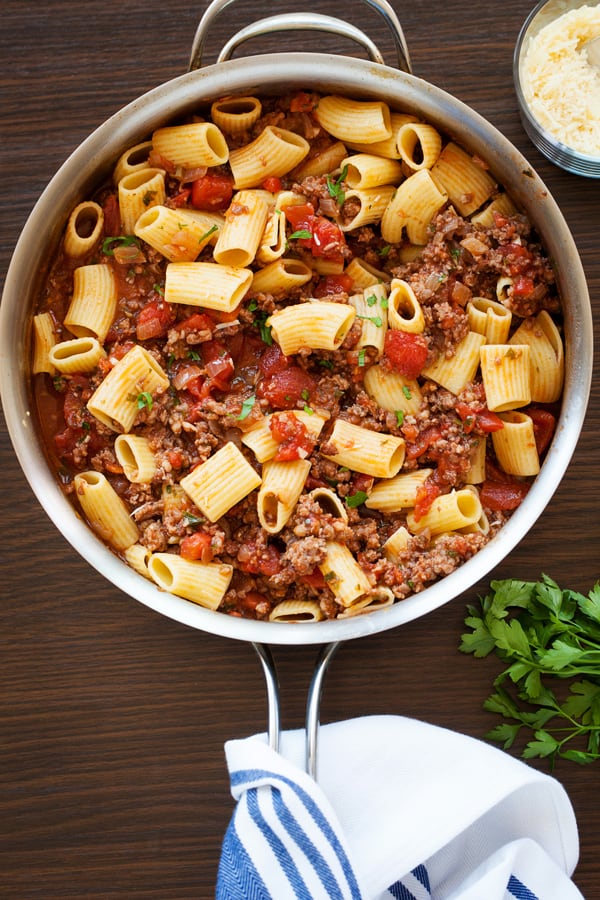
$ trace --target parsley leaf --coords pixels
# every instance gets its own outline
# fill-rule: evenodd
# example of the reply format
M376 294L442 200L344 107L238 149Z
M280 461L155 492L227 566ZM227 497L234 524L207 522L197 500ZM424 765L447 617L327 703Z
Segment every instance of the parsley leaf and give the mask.
M109 256L114 256L114 246L126 246L135 245L139 247L139 241L135 235L123 235L119 236L108 237L103 240L101 248L103 254Z
M331 197L341 206L345 200L345 193L340 184L346 179L349 166L345 165L337 179L334 182L328 175L326 181L328 191Z
M141 410L145 408L149 411L151 411L153 404L153 400L152 395L149 391L145 391L138 394L136 398L137 408Z
M252 395L243 401L240 413L237 419L240 421L245 419L250 413L256 401L256 395Z
M509 749L522 733L528 738L520 753L525 760L537 757L553 760L559 757L584 765L600 759L600 582L595 585L587 596L561 587L544 574L540 581L530 582L509 579L491 582L489 594L479 600L479 607L469 605L465 625L469 630L462 635L460 650L482 658L494 652L506 667L494 680L495 690L484 703L484 708L503 717L506 721L492 729L487 736ZM561 692L551 689L562 682Z
M313 236L311 232L306 229L301 229L294 232L289 236L289 240L303 239L310 240Z
M363 504L368 498L368 494L363 491L358 491L354 494L346 497L346 504L351 508L355 508Z

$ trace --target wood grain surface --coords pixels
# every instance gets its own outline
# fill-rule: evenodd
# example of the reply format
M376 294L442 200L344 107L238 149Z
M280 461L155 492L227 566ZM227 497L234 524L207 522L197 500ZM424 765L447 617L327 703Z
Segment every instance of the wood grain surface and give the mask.
M4 426L0 435L2 519L0 599L0 896L9 900L100 897L178 900L213 897L221 840L233 807L223 752L224 741L265 729L266 703L260 667L251 646L192 630L158 615L113 588L66 544L39 506L20 469ZM179 0L82 3L71 0L3 0L0 29L2 277L20 231L39 194L68 154L104 119L143 92L185 71L194 31L205 4ZM512 80L512 53L518 31L532 4L525 0L483 1L466 5L458 0L414 0L409 4L395 3L405 29L415 73L460 98L490 120L527 156L559 203L576 240L587 275L595 313L600 316L600 182L571 176L548 163L529 142L519 122ZM482 583L466 595L410 625L343 645L330 668L323 697L322 722L375 713L409 715L480 738L498 721L481 708L500 665L494 659L476 660L458 651L466 604L487 588ZM594 390L581 439L565 478L535 528L490 577L536 578L544 571L564 585L586 592L597 579L600 538L600 396ZM600 763L586 768L560 761L553 772L570 795L580 827L581 854L574 878L586 898L600 898ZM275 648L283 689L284 726L301 727L314 648ZM380 18L356 0L309 4L317 11L342 15L366 29L393 64L393 45ZM242 1L216 25L207 63L236 27L276 10L264 0ZM361 51L326 37L302 36L300 46L360 55ZM292 48L292 37L282 36L276 44ZM270 49L274 42L264 40L251 50ZM292 11L294 4L279 3L276 11ZM548 772L546 761L532 764Z

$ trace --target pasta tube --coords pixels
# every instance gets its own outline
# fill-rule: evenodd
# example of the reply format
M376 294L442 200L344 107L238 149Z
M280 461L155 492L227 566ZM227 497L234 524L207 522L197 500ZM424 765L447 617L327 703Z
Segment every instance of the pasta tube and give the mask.
M64 240L64 249L66 254L73 258L79 258L92 251L103 233L104 214L101 206L93 201L84 201L74 208L68 220Z
M197 122L188 124L163 127L155 131L152 136L153 149L162 156L177 166L189 169L223 165L229 159L229 150L225 137L215 123L208 122Z
M118 193L122 230L125 235L134 234L135 224L144 211L151 207L164 204L166 196L164 173L161 169L151 168L141 168L126 175L118 182Z
M57 342L52 316L48 312L38 314L33 317L34 341L34 353L32 367L32 373L35 374L45 372L53 376L57 370L50 360L50 354L53 347Z
M93 371L97 366L100 359L106 357L104 349L97 339L92 337L83 337L57 343L51 349L49 353L49 362L60 372L64 374L70 374Z
M346 546L334 541L327 541L326 546L326 556L323 562L318 565L328 586L333 592L338 603L345 607L350 606L371 589L371 584L366 574L352 555L350 551Z
M91 527L101 538L117 550L122 551L136 543L139 536L137 527L131 518L125 504L104 475L95 471L86 471L76 475L74 479L75 495Z
M501 412L527 405L531 401L530 344L517 344L489 345L480 347L481 372L486 394L488 408L492 411Z
M417 519L412 511L407 516L407 526L412 533L419 533L427 529L433 535L454 531L470 526L479 521L482 511L481 504L477 492L466 488L436 497L426 514Z
M324 617L319 605L316 601L292 599L280 602L274 608L269 615L269 621L280 622L316 622L321 621Z
M429 240L428 228L434 216L447 201L447 194L438 187L432 178L429 170L423 169L410 176L397 189L381 219L381 233L384 240L390 243L400 243L405 229L409 240L412 244L423 245Z
M409 509L415 506L417 492L434 470L425 468L397 475L392 478L381 480L375 485L365 503L366 507L384 512L395 512L404 509Z
M334 451L326 453L322 445L321 454L341 466L345 466L354 471L380 478L390 478L397 474L404 462L405 450L405 443L403 439L384 432L375 432L361 426L357 426L343 419L337 419L326 447Z
M229 565L217 563L205 563L194 560L188 560L178 555L169 553L153 553L148 562L148 572L157 585L164 590L202 606L214 610L218 608L231 580L234 568Z
M309 151L310 145L303 137L290 131L270 125L265 127L259 136L249 144L230 152L229 162L234 178L234 187L238 190L261 185L268 176L280 177L290 171L304 159Z
M169 385L168 377L159 364L151 354L139 345L135 345L115 365L100 384L88 402L86 408L101 422L112 430L126 433L130 431L141 408L150 403L153 395L165 391Z
M248 96L233 96L220 99L214 102L211 107L211 119L224 133L233 136L241 135L255 124L262 112L262 105L258 97Z
M196 505L211 522L215 522L234 506L261 484L261 478L234 443L229 442L180 480L180 485Z
M532 476L538 474L540 465L536 444L533 422L530 416L520 412L514 411L499 414L505 426L491 435L495 452L499 462L505 472L512 475L523 476Z
M64 323L76 337L95 336L102 344L115 316L117 301L117 290L115 278L112 270L108 265L93 264L76 268L73 274L73 295L65 318Z
M350 305L326 301L317 301L291 305L272 314L266 324L271 327L273 336L286 356L294 354L301 348L335 350L341 345L355 318L355 309Z
M477 164L469 154L451 141L443 149L431 171L433 177L445 192L461 216L469 216L481 207L492 194L496 187L496 182L482 166Z
M185 210L178 210L159 205L144 211L137 220L134 229L135 235L157 250L170 261L194 261L210 240L213 234L214 225L208 227Z
M402 164L394 160L383 158L374 154L362 153L345 158L341 163L342 171L346 169L345 181L349 187L355 190L364 190L386 185L391 186L399 183L403 178Z
M418 382L401 375L397 372L384 370L378 364L369 367L364 377L364 386L367 393L380 407L391 412L415 415L422 406L422 394Z
M528 344L530 349L530 379L531 401L545 403L557 402L561 394L564 376L564 352L562 339L556 326L547 311L542 310L537 317L524 320L509 340L509 344Z
M470 331L456 347L454 356L447 358L442 354L430 365L423 369L423 374L456 395L474 378L480 363L480 352L484 350L485 339L483 335Z
M388 303L388 317L390 328L412 333L423 333L425 326L424 315L420 304L410 285L404 280L394 278L391 283L391 288Z
M283 528L291 516L302 491L312 464L304 458L290 461L278 461L270 460L263 463L262 476L262 483L258 494L257 505L258 518L263 528L271 534L276 534Z
M253 273L250 269L200 262L181 262L167 265L164 295L166 301L170 303L204 307L230 313L238 306L252 282Z
M321 126L332 135L342 141L358 141L369 144L384 140L391 136L392 131L389 107L382 101L359 101L336 95L329 95L321 98L314 113Z
M156 463L155 456L150 447L148 439L142 436L127 434L121 434L116 438L114 446L116 458L122 467L126 478L132 483L150 483L156 471Z
M254 259L261 241L267 220L269 208L265 199L259 191L243 190L235 194L229 207L213 253L215 262L224 265L243 267L250 265Z

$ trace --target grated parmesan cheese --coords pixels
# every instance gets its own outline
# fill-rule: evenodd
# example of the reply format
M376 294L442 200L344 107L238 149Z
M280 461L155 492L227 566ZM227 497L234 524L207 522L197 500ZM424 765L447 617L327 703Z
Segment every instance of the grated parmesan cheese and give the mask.
M585 155L600 157L600 73L588 60L582 44L600 34L600 5L580 7L565 13L541 29L528 43L522 67L523 93L531 112L542 127L562 143Z

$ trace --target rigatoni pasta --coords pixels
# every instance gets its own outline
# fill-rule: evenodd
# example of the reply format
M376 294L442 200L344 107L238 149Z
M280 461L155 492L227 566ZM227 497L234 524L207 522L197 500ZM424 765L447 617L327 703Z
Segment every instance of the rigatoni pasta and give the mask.
M423 589L470 558L495 536L524 497L543 460L552 433L565 371L560 305L552 271L532 228L486 166L428 121L381 101L301 91L280 97L224 96L197 108L177 123L166 123L120 155L108 180L73 209L32 321L33 391L49 457L76 509L109 547L158 590L230 615L290 624L373 614Z

